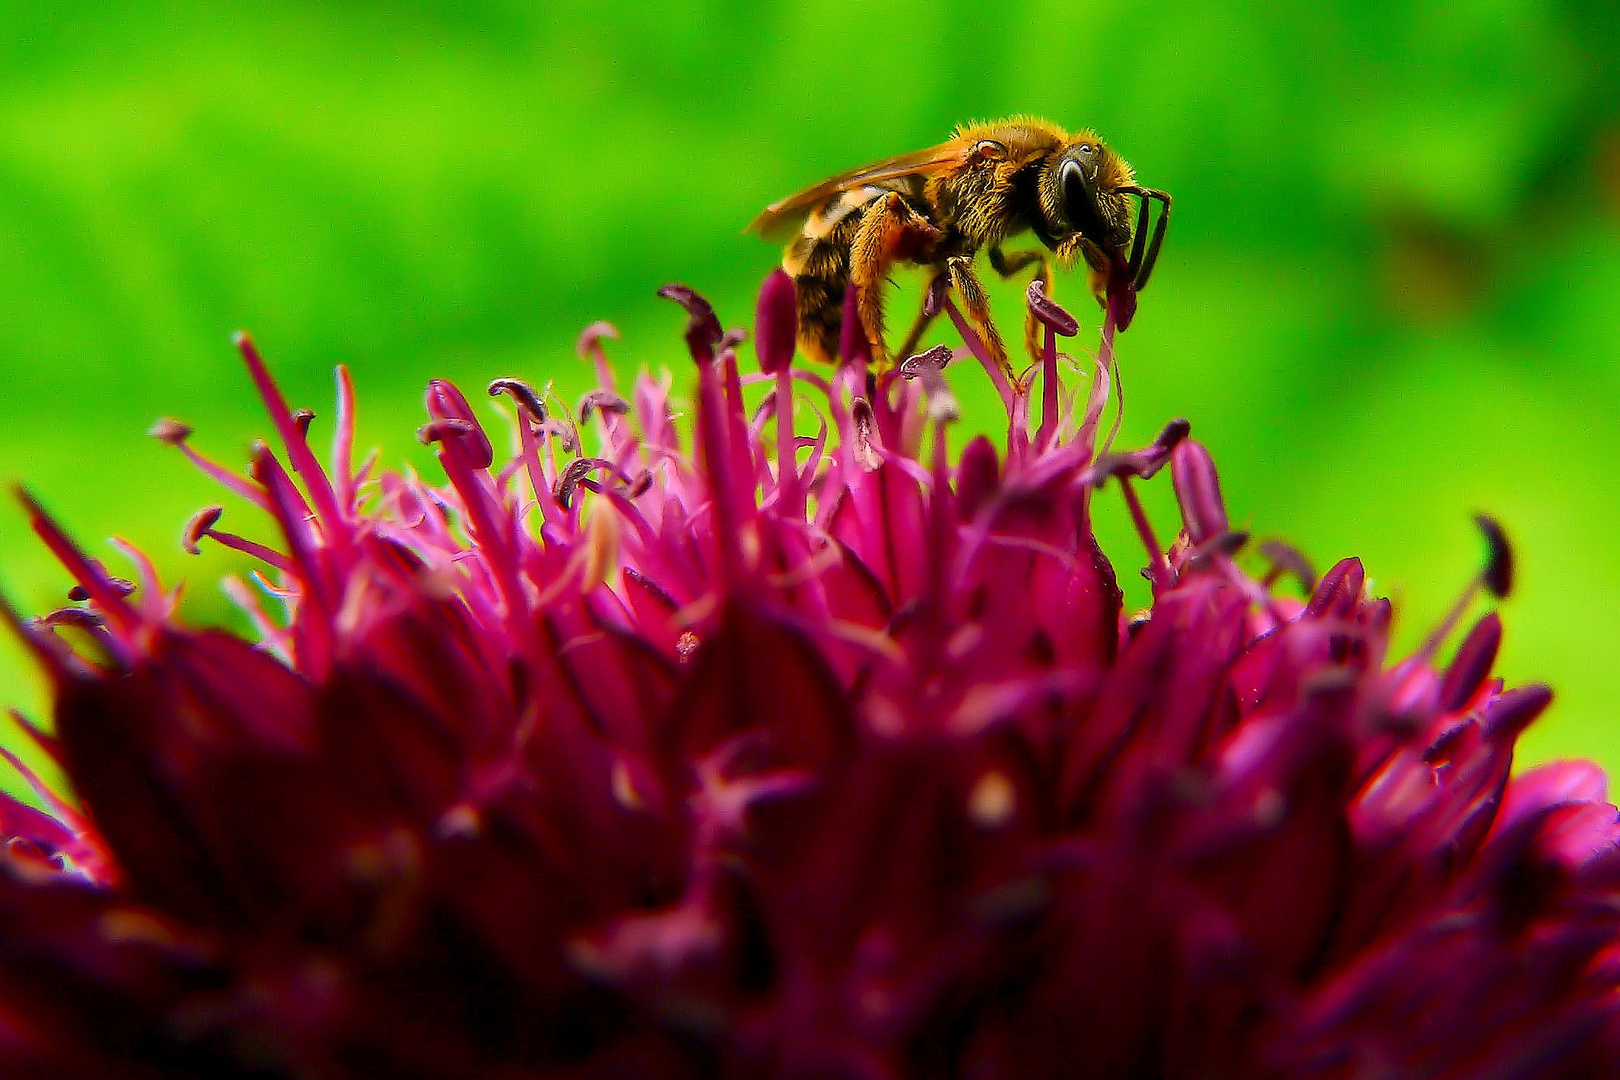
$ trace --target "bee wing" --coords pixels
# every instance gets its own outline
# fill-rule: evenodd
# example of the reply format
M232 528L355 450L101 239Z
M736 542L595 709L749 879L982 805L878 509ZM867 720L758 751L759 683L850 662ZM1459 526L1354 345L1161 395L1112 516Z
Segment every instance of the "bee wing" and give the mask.
M745 231L769 240L787 239L812 212L841 192L911 176L933 176L959 166L972 155L972 146L953 141L926 149L882 160L838 175L770 205L753 220Z

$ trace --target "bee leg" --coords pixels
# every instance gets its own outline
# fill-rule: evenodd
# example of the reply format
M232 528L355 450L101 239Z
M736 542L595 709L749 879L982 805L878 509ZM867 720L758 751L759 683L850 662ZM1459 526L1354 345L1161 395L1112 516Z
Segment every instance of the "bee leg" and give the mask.
M992 267L1004 279L1011 278L1030 265L1038 264L1035 279L1040 281L1047 295L1051 297L1052 283L1051 264L1043 253L1038 251L1025 251L1006 256L996 244L989 248L989 260ZM1032 311L1027 311L1026 315L1025 338L1026 349L1034 360L1040 361L1043 355L1041 340L1041 324Z
M1149 224L1150 200L1142 196L1139 200L1139 208L1137 220L1133 233L1132 245L1128 260L1128 277L1134 282L1143 259Z
M857 288L858 310L879 374L889 367L889 356L884 337L883 312L883 286L891 266L902 249L926 244L937 237L937 230L910 206L899 193L890 192L872 205L863 216L855 234L850 253L850 280Z
M1011 364L1004 344L990 316L986 291L973 269L971 256L956 256L947 260L946 265L952 287L962 299L966 315L993 360L1002 370L1015 390L1022 389L1022 382Z
M1121 190L1139 197L1140 203L1139 215L1128 266L1129 275L1136 291L1144 289L1155 265L1167 226L1171 205L1171 197L1165 192L1132 186ZM1144 245L1149 217L1149 203L1154 200L1161 202L1162 210L1155 225L1151 240Z

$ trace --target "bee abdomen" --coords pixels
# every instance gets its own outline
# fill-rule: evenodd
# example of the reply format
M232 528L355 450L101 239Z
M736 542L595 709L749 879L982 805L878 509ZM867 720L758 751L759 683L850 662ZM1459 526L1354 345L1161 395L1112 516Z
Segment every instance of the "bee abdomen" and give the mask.
M799 348L812 359L826 364L836 361L839 344L843 299L848 283L847 273L838 277L819 277L806 274L795 277L798 302L799 326Z
M801 232L789 247L781 265L794 278L798 300L800 348L815 361L832 362L837 358L844 295L849 283L849 254L855 235L868 207L883 189L869 186L839 194L808 217Z

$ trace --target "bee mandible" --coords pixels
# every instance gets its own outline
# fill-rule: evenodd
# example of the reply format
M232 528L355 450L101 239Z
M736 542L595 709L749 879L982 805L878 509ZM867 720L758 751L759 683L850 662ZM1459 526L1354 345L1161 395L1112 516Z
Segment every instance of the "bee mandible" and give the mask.
M880 371L890 362L884 338L883 286L895 265L923 265L961 298L967 319L1011 382L1018 383L1005 346L989 316L986 292L972 265L979 249L987 249L991 267L1005 279L1031 266L1050 293L1051 261L1044 250L1004 253L1003 242L1029 229L1067 270L1083 259L1089 268L1091 289L1101 302L1108 288L1144 289L1156 263L1169 218L1170 195L1136 185L1132 167L1089 129L1072 135L1042 119L1019 117L991 123L962 125L942 144L842 173L766 208L747 229L769 239L784 239L797 229L781 263L796 284L801 350L816 360L830 361L837 353L845 290L854 285L860 321ZM899 355L910 355L933 317L926 300ZM1035 321L1026 324L1026 346L1038 358ZM1149 238L1150 203L1163 205ZM1134 228L1128 195L1140 200Z

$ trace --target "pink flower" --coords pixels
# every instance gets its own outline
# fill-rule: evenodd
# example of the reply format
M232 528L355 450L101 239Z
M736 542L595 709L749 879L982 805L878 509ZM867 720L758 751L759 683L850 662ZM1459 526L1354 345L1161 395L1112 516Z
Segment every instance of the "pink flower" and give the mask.
M273 549L232 534L218 507L200 513L185 534L255 553L275 614L237 583L260 640L184 627L147 561L131 550L140 587L115 580L32 503L36 529L79 582L81 604L19 625L56 687L55 734L35 733L71 777L78 804L41 789L50 813L0 802L0 1071L9 1076L586 1077L1620 1077L1620 826L1597 767L1574 762L1509 775L1515 739L1551 699L1541 686L1507 690L1490 674L1502 629L1495 613L1476 622L1445 667L1435 658L1474 590L1415 657L1387 657L1390 610L1347 559L1291 599L1278 575L1311 573L1287 547L1267 547L1279 569L1257 580L1241 569L1210 456L1176 420L1147 448L1098 450L1119 305L1110 311L1084 395L1063 392L1056 342L1076 321L1035 289L1030 309L1047 327L1038 399L996 378L1010 417L1006 448L976 438L951 462L943 434L957 413L940 368L977 350L932 350L877 378L853 355L836 372L793 370L792 284L778 272L765 283L755 340L763 375L743 376L731 335L695 293L673 286L697 369L694 446L679 436L668 384L645 376L621 393L593 326L580 343L601 379L576 416L520 381L504 379L518 448L503 458L456 387L431 383L422 438L436 445L448 484L353 464L353 392L340 369L333 455L324 467L249 341L240 345L283 449L259 445L246 478L205 460L173 421L155 430L279 526ZM1133 618L1090 528L1090 503L1117 485L1144 538L1153 605ZM1134 492L1168 464L1184 520L1165 549ZM1502 595L1512 578L1506 543L1487 521L1494 556L1478 584Z

